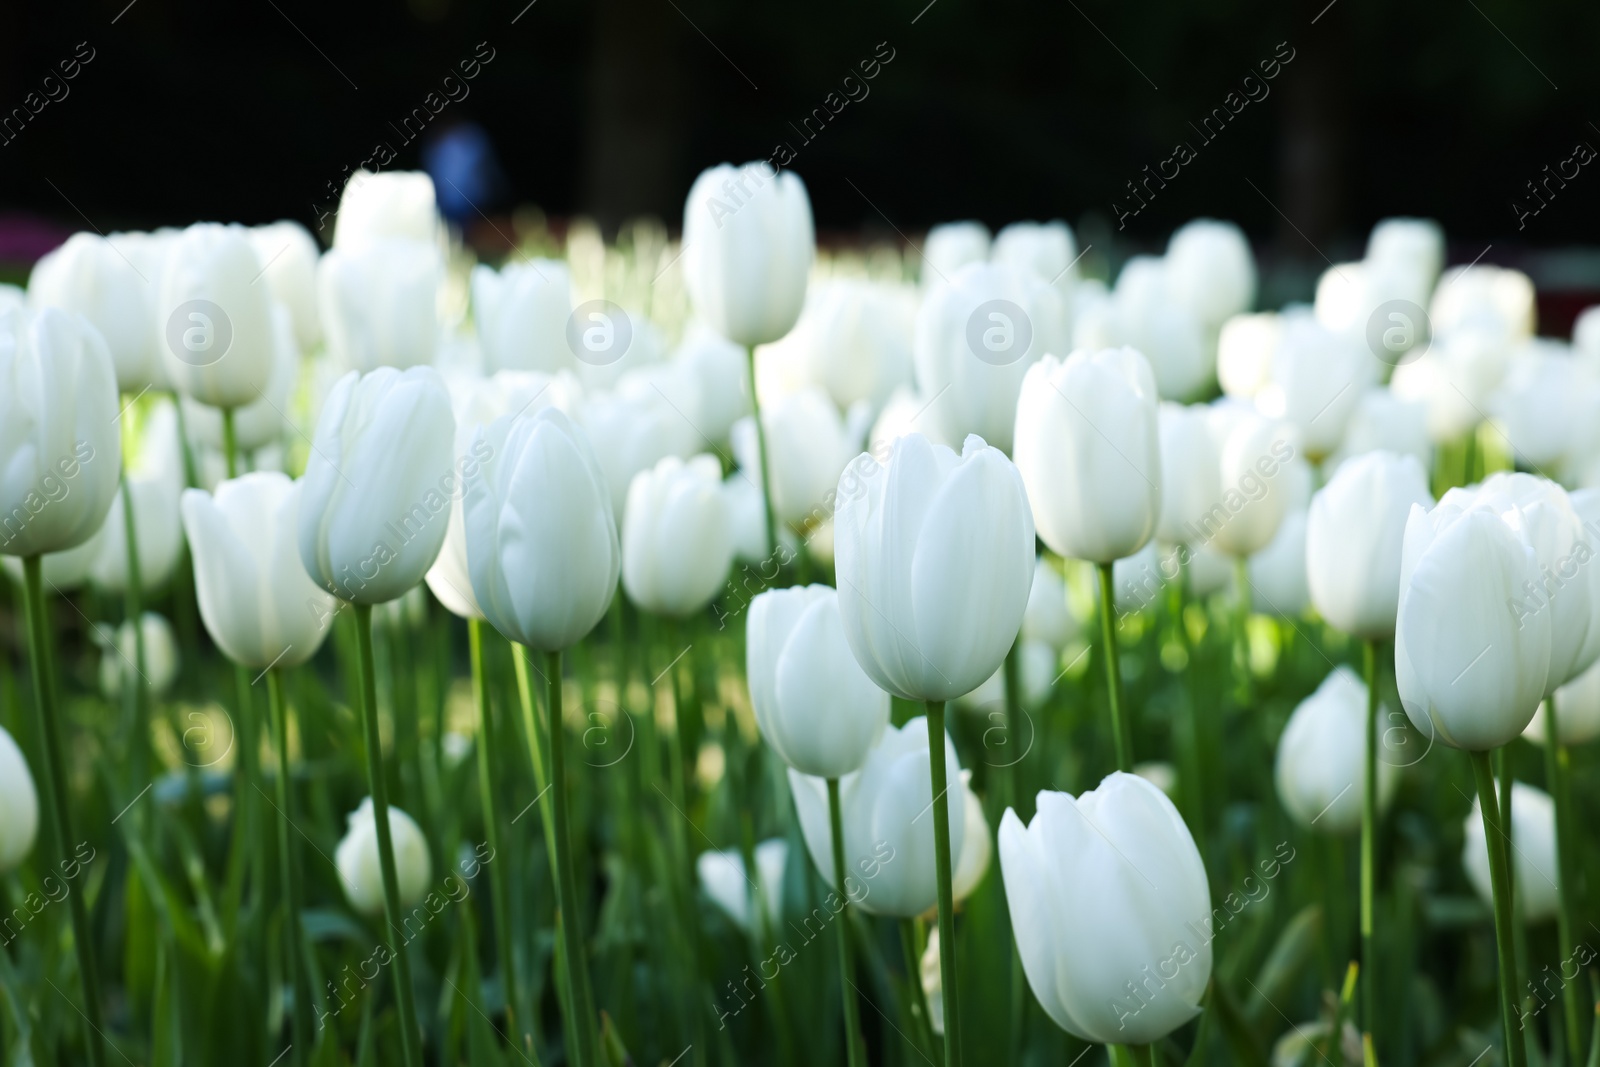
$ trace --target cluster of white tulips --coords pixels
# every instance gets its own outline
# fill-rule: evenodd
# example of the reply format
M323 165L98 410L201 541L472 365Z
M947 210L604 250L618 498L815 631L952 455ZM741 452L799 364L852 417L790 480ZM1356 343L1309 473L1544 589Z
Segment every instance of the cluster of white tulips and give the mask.
M475 266L440 222L425 174L359 174L347 187L327 252L297 223L76 236L38 263L25 291L0 288L0 550L19 585L32 661L32 760L0 729L0 873L25 862L44 814L43 868L54 868L101 815L81 810L49 614L83 589L123 603L123 617L96 628L102 690L131 716L132 793L164 769L152 744L153 705L193 668L152 596L192 596L211 641L240 676L233 829L276 849L283 923L270 950L292 1061L309 1064L319 1036L296 789L308 709L290 716L294 683L339 624L352 633L351 690L368 777L333 860L349 908L372 918L392 976L395 1055L409 1067L438 1056L405 925L450 864L413 816L428 801L385 767L405 725L381 710L373 609L430 593L469 633L478 794L489 853L536 826L544 845L565 1063L611 1064L619 1039L592 977L585 852L569 746L591 726L564 712L569 669L587 695L598 648L625 674L658 644L732 632L744 647L730 674L767 750L787 771L789 831L719 849L694 820L699 778L740 775L733 749L685 751L696 720L670 662L671 717L633 707L643 806L664 811L672 941L696 982L692 1063L708 1062L744 1002L714 987L701 955L696 884L781 973L785 898L804 841L837 942L844 1050L807 1034L804 1062L869 1063L864 931L901 922L915 1049L952 1067L963 1060L963 992L990 978L966 970L958 919L996 857L1023 986L1050 1021L1126 1064L1168 1063L1179 1031L1213 1009L1218 870L1197 819L1234 789L1182 753L1230 701L1259 724L1277 804L1301 833L1360 834L1359 966L1317 1050L1339 1057L1347 1022L1369 1064L1395 1046L1380 1024L1379 832L1410 765L1466 750L1476 784L1460 866L1493 910L1505 1063L1528 1063L1518 946L1526 926L1554 916L1563 960L1578 949L1579 827L1570 794L1570 750L1600 733L1600 310L1583 316L1572 344L1535 336L1534 288L1524 275L1483 264L1445 271L1443 234L1422 219L1380 222L1361 261L1330 266L1310 304L1256 312L1257 264L1237 226L1201 219L1176 231L1163 254L1129 257L1110 284L1082 275L1075 236L1063 222L937 226L889 272L817 251L808 193L798 176L755 165L707 169L690 190L680 239L624 269L576 232L566 256ZM1129 697L1119 650L1165 613L1179 673L1219 604L1231 682L1188 694L1193 723L1173 731ZM1363 649L1360 673L1315 650L1321 680L1278 730L1257 708L1264 676L1253 617L1321 621ZM509 1052L544 1054L532 947L511 943L520 894L506 863L489 860L501 1035ZM1074 757L1094 788L1020 796L1017 777L1057 784L1024 735L1051 730L1052 694L1092 648L1101 667L1081 688L1099 744ZM85 1056L98 1067L119 1052L84 892L69 893ZM511 642L521 723L496 718L489 630ZM519 824L500 754L523 736L540 818ZM1546 792L1514 779L1504 748L1521 736L1544 748ZM1560 1063L1587 1051L1578 982L1565 983ZM962 744L952 708L971 708L984 749ZM265 677L271 716L256 724L248 694ZM1383 704L1390 660L1402 718ZM759 981L780 1016L779 978Z

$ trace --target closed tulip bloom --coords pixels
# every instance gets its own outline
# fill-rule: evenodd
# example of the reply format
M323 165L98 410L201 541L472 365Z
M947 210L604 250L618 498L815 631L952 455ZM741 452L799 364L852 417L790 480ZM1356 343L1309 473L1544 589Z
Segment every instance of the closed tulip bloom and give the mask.
M300 378L301 358L290 313L281 305L272 307L272 369L266 385L257 399L234 410L233 416L236 447L243 453L252 453L283 440L295 427L287 415L292 405L291 397ZM189 443L220 452L224 446L223 416L218 409L185 396L179 396Z
M586 635L605 613L614 594L621 565L621 552L604 476L586 435L560 410L550 406L529 417L504 416L478 432L488 454L476 471L467 471L464 510L467 553L474 595L487 620L506 637L541 652L569 649Z
M1306 509L1295 509L1285 515L1272 541L1248 559L1247 570L1251 586L1252 604L1257 612L1291 619L1300 615L1312 604L1308 584L1307 532L1308 520Z
M1079 633L1080 625L1067 603L1067 593L1065 581L1059 572L1041 555L1036 561L1033 580L1020 632L1023 639L1041 642L1059 652Z
M337 214L333 242L335 248L354 249L389 238L403 238L431 243L436 242L440 226L434 184L428 174L418 171L391 171L376 173L360 170L351 175L342 193Z
M1370 261L1397 262L1409 265L1424 282L1430 291L1444 263L1445 251L1444 235L1437 222L1431 219L1391 217L1380 220L1371 231L1366 249L1366 258Z
M342 599L366 605L394 600L419 583L440 552L447 529L451 496L460 490L460 476L453 468L454 421L448 393L438 373L429 367L401 371L385 367L365 375L349 372L334 388L319 417L301 493L298 538L301 559L313 580Z
M142 429L138 454L128 460L126 481L118 490L97 539L101 545L89 573L95 585L103 591L121 594L127 587L129 578L126 530L123 510L130 495L133 503L141 586L149 591L164 588L176 568L184 542L178 503L184 488L180 440L175 408L164 400L151 413Z
M335 864L342 888L352 907L368 917L383 914L384 902L375 817L371 797L366 797L358 809L348 816L348 830L335 850ZM399 906L404 910L418 903L426 893L431 875L431 861L427 843L419 826L407 813L391 803L388 808L389 826L393 847Z
M1465 495L1448 493L1431 512L1413 505L1403 543L1395 651L1396 680L1403 708L1418 730L1456 748L1490 750L1515 738L1526 727L1545 692L1551 662L1552 611L1536 611L1521 618L1507 606L1524 595L1524 582L1537 586L1541 577L1534 549L1491 509L1473 506Z
M1491 414L1518 461L1518 465L1537 469L1558 464L1572 447L1580 425L1592 419L1600 389L1600 380L1594 371L1578 363L1566 345L1542 340L1525 343L1511 358L1507 375L1495 396Z
M664 457L689 455L703 442L681 412L675 409L668 400L654 389L586 395L579 420L598 460L610 493L615 516L620 520L625 510L629 487L635 475L654 466Z
M1317 460L1336 449L1359 397L1374 376L1377 361L1354 341L1333 333L1308 316L1294 315L1284 318L1283 331L1271 365L1270 381L1257 397L1258 405L1267 416L1286 420L1297 427L1308 455Z
M746 642L747 673L752 705L763 737L785 763L806 775L836 779L860 768L889 721L890 696L874 684L856 662L845 639L836 590L822 584L762 592L751 601Z
M1372 451L1345 462L1312 500L1306 536L1306 564L1312 602L1331 625L1360 638L1379 639L1393 636L1400 592L1401 551L1412 506L1433 507L1427 473L1414 457Z
M1163 400L1158 411L1160 462L1161 509L1156 531L1160 539L1170 544L1188 543L1206 515L1220 499L1220 459L1217 443L1211 431L1211 411L1203 405L1188 406Z
M38 822L38 797L36 787L24 755L9 732L0 726L0 874L6 874L15 869L29 854L36 838Z
M1369 699L1367 687L1349 667L1340 666L1331 671L1317 689L1295 708L1279 740L1275 764L1275 782L1280 801L1296 823L1308 829L1333 834L1352 832L1360 827L1365 778L1365 736ZM1376 765L1379 809L1387 808L1399 783L1399 763L1380 752ZM1380 706L1379 722L1386 721L1387 712Z
M773 342L791 331L802 310L808 277L815 254L815 239L811 208L805 184L791 171L775 172L769 164L757 161L738 168L724 164L703 171L693 184L685 204L683 230L683 274L689 298L697 314L722 336L737 344L749 346Z
M1520 782L1512 784L1510 847L1514 906L1524 922L1535 923L1556 916L1559 906L1557 879L1558 860L1556 849L1553 801L1548 793ZM1463 827L1462 865L1474 889L1486 905L1492 906L1493 898L1486 840L1479 804L1476 799Z
M1508 344L1533 336L1536 322L1535 290L1531 279L1520 271L1483 264L1449 268L1440 278L1428 310L1435 336L1441 336L1469 328L1487 331Z
M825 393L812 387L764 406L761 415L765 432L767 467L772 477L771 498L777 522L793 526L802 524L815 513L821 513L829 493L834 490L847 464L858 454L862 443L860 429L847 425ZM762 478L754 416L737 423L732 433L734 454L740 466L759 487Z
M0 314L0 553L24 557L66 551L87 542L101 527L117 491L121 463L117 387L113 362L100 333L85 319L54 308L32 314L18 309Z
M859 401L868 401L874 409L880 408L896 388L912 382L912 340L915 304L914 290L878 282L845 277L814 286L796 329L809 380L823 389L841 410Z
M1559 742L1567 746L1584 744L1600 736L1600 660L1594 665L1574 679L1557 689L1552 698L1555 703L1559 725ZM1537 744L1546 744L1549 723L1542 703L1523 733L1524 738Z
M546 259L507 263L499 272L481 264L472 269L471 280L473 310L486 373L501 369L536 370L551 373L573 365L575 357L567 341L568 320L574 312L570 277L566 264Z
M1334 470L1351 458L1368 452L1383 451L1415 457L1425 471L1432 468L1433 448L1428 432L1426 407L1423 403L1401 397L1384 386L1369 386L1359 399L1346 427L1344 439L1329 461Z
M1221 495L1187 543L1208 542L1222 553L1237 558L1251 556L1271 543L1289 507L1290 483L1287 470L1295 454L1292 431L1283 423L1249 414L1214 422L1214 430L1221 429L1220 468Z
M394 238L375 241L354 251L336 247L322 258L318 276L319 305L330 352L341 367L366 373L380 366L405 368L432 363L437 343L436 295L443 272L437 249L426 242Z
M301 224L290 219L250 228L249 238L262 265L262 280L268 284L274 300L288 312L292 326L292 337L297 350L310 352L320 343L322 332L317 301L316 278L320 254L316 241Z
M921 253L921 284L926 287L939 280L946 280L968 264L988 260L991 249L991 233L983 223L975 221L961 221L935 225L927 232Z
M895 439L913 433L921 433L934 443L948 445L939 431L939 420L928 417L929 410L943 398L924 398L912 388L901 388L892 394L870 429L867 448L873 454L884 454Z
M753 913L751 897L751 882L738 849L702 852L696 858L696 871L702 891L746 934L755 935L759 933ZM754 879L762 892L768 922L776 923L782 913L782 891L789 843L781 837L758 843L753 850L757 871Z
M1230 222L1201 218L1187 223L1172 233L1165 255L1170 289L1175 299L1189 310L1206 330L1215 332L1230 317L1248 311L1254 302L1257 284L1257 273L1251 245L1238 226Z
M109 698L114 699L120 696L124 682L133 677L133 684L146 687L155 696L164 695L171 687L179 672L180 661L176 641L171 626L164 617L154 612L143 612L140 624L144 646L144 664L142 674L136 666L137 638L131 621L125 622L113 632L107 627L102 630L105 646L101 652L100 671L100 690Z
M1171 800L1154 785L1137 776L1117 771L1075 799L1068 793L1040 791L1034 818L1026 827L1009 807L999 826L1000 863L1018 951L1031 989L1053 1022L1081 1039L1098 1043L1141 1044L1154 1042L1196 1017L1211 974L1211 898L1199 850Z
M930 290L917 313L913 347L916 384L922 395L940 400L927 413L947 440L959 440L967 434L977 434L1001 450L1010 452L1023 379L1031 366L1048 353L1061 353L1070 336L1068 311L1059 292L1030 271L1006 265L970 264Z
M182 499L182 515L194 561L196 595L202 620L215 643L234 662L258 671L274 664L288 668L308 661L325 639L338 603L309 577L298 552L297 533L302 485L277 472L253 472L220 484L214 496L200 489L185 490Z
M1277 350L1283 331L1282 318L1275 312L1235 315L1223 323L1219 334L1217 352L1217 371L1219 383L1225 395L1250 401L1268 385L1271 376L1273 355Z
M671 362L679 367L696 392L699 432L712 443L719 444L728 441L733 425L751 413L751 390L746 353L736 345L707 330L702 329L691 333L673 354Z
M1470 326L1437 336L1424 353L1395 368L1390 387L1399 397L1426 405L1429 435L1438 443L1453 441L1479 424L1494 403L1494 395L1504 380L1509 364L1510 342L1492 330Z
M34 308L54 307L84 316L102 335L114 361L119 391L133 393L149 386L161 387L165 381L149 310L152 278L141 275L139 268L107 239L95 233L79 232L37 261L29 278L28 299Z
M859 663L880 688L909 700L948 700L972 690L999 667L1019 631L1032 584L1034 564L1034 526L1021 476L1007 458L975 436L969 437L960 456L915 434L895 440L885 470L853 462L841 480L835 522L835 549L841 614L848 642Z
M929 774L928 730L925 720L919 716L898 729L889 725L859 771L844 775L839 785L847 883L843 891L851 902L871 914L908 918L921 915L937 903L932 817L922 817L934 805ZM836 891L826 781L790 769L788 777L795 810L810 857L826 883ZM948 795L941 800L949 810L951 857L962 856L966 837L964 798ZM952 781L961 781L956 750L946 735L946 761Z
M1575 357L1590 367L1600 369L1600 305L1591 305L1578 314L1573 325L1572 336L1572 345ZM0 300L1 307L4 300Z
M1049 284L1054 285L1068 299L1077 281L1076 262L1079 256L1076 240L1070 228L1061 219L1045 223L1033 222L1017 222L1009 224L996 235L990 256L992 262L1029 271Z
M1029 370L1017 408L1015 458L1028 492L1040 538L1059 555L1105 563L1134 554L1154 536L1163 501L1156 391L1148 362L1137 351L1127 348L1075 353L1063 363L1049 355Z
M262 268L246 230L242 226L201 223L188 227L170 243L157 293L157 344L167 378L180 393L218 408L239 408L257 399L268 383L272 369L271 290L256 283Z
M733 548L726 500L721 490L721 467L714 456L699 455L686 462L674 457L665 458L652 469L636 475L630 487L622 532L622 585L631 599L644 610L681 617L703 609L723 586L732 562Z
M1206 331L1200 319L1176 297L1167 261L1153 256L1133 256L1124 264L1112 293L1113 324L1118 343L1138 349L1151 363L1156 384L1162 398L1185 401L1204 391L1215 370L1215 352L1207 342Z

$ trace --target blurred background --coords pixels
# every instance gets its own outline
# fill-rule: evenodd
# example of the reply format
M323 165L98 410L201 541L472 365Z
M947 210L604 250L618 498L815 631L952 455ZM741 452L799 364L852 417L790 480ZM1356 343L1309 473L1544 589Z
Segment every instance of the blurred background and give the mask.
M1595 157L1600 6L1575 0L1437 0L1401 5L1370 0L1275 4L1251 0L1029 3L955 0L750 5L723 0L346 0L249 0L224 6L189 0L108 0L92 3L13 5L0 44L0 280L22 282L32 261L77 229L143 229L209 219L257 224L281 218L328 226L347 173L360 166L433 171L443 211L488 259L519 241L518 229L592 217L609 237L627 219L656 216L676 232L693 175L717 161L784 160L808 183L823 244L913 243L936 221L1065 218L1077 231L1086 274L1108 276L1129 253L1157 248L1176 225L1200 214L1236 220L1255 241L1269 286L1262 306L1306 298L1327 263L1358 256L1372 222L1391 214L1432 216L1445 227L1451 263L1491 262L1527 270L1540 291L1540 333L1565 335L1575 312L1600 294Z

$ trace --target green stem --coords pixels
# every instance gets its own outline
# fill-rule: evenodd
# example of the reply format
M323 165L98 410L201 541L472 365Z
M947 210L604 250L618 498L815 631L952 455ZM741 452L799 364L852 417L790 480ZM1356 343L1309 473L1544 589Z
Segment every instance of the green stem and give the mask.
M279 821L278 829L280 878L285 912L285 951L286 975L291 992L293 1049L291 1053L291 1065L301 1064L311 1043L306 1013L310 1002L302 981L299 881L296 876L293 844L290 832L293 821L287 722L288 714L284 698L280 670L272 667L267 673L268 692L279 763L276 786Z
M1472 764L1484 828L1491 878L1498 961L1500 1002L1507 1064L1511 1067L1527 1067L1526 1046L1518 1035L1515 1001L1518 985L1514 954L1512 905L1510 889L1511 880L1505 834L1495 790L1495 784L1488 751L1468 752Z
M918 932L918 920L906 918L899 921L903 960L908 980L911 1021L919 1050L926 1056L937 1055L937 1042L932 1029L931 1018L921 980L921 954L923 950Z
M1576 953L1573 932L1576 900L1572 879L1573 867L1570 840L1572 811L1569 784L1570 752L1560 741L1557 710L1553 698L1547 697L1544 703L1546 734L1544 748L1547 784L1553 801L1557 864L1558 910L1557 916L1558 956L1564 962ZM1563 982L1563 1001L1569 1063L1577 1064L1583 1057L1584 1049L1582 1031L1584 1013L1579 983L1575 980Z
M1115 608L1113 582L1113 563L1098 563L1100 598L1100 611L1105 665L1118 771L1131 772L1133 767L1133 750L1130 726L1123 714L1118 647L1115 630Z
M237 446L234 419L234 409L230 408L221 408L223 438L223 448L226 466L227 479L237 478Z
M1251 612L1251 596L1252 584L1249 579L1248 561L1244 556L1234 559L1236 593L1235 604L1235 640L1234 649L1237 695L1242 708L1249 710L1251 702L1251 663L1249 633L1249 620ZM1269 745L1268 752L1273 751Z
M945 736L945 701L927 701L927 716L931 786L933 799L934 832L942 990L945 1028L945 1067L960 1067L961 1058L952 874L949 803L947 795Z
M1376 758L1378 717L1377 662L1376 642L1370 638L1363 644L1363 664L1368 696L1364 746L1360 870L1360 897L1362 1017L1363 1033L1370 1035L1376 1032L1377 1006L1377 975L1374 940L1374 901L1376 876L1377 792Z
M44 804L56 855L63 863L74 838L54 691L51 642L42 589L42 557L24 557L25 614L28 628L31 666L40 739L44 749L42 770L45 781ZM104 1067L104 1039L97 966L92 935L82 893L68 893L73 936L84 994L85 1046L90 1067Z
M197 488L200 484L181 396L177 391L170 391L168 395L175 408L177 427L184 478L185 488Z
M354 604L361 678L360 697L362 705L369 778L383 887L386 922L385 937L395 964L395 981L401 1032L402 1062L405 1067L421 1067L418 1046L419 1032L410 971L405 942L396 936L400 918L399 891L390 829L386 779L383 765L375 686L375 668L372 642L371 605ZM224 409L224 416L227 421L231 413Z
M479 733L477 745L480 802L482 807L487 841L493 856L500 856L501 840L494 797L496 789L493 772L495 750L493 725L483 652L483 621L473 616L468 622L473 691L479 714ZM506 1017L506 1031L512 1035L512 1046L521 1048L532 1035L519 1029L517 1021L520 1004L509 914L509 890L505 883L505 864L492 865L490 876L491 901L501 967Z
M561 652L547 652L548 723L550 783L555 837L556 885L560 924L567 948L565 959L569 986L575 993L575 1005L579 1017L573 1026L577 1042L575 1061L578 1067L592 1067L596 1063L595 1048L597 1025L588 985L586 955L579 918L570 842L565 777L565 734L562 711Z
M1154 1045L1127 1045L1113 1044L1108 1047L1110 1061L1117 1067L1155 1067L1156 1062Z
M857 997L853 982L854 964L848 926L849 916L849 903L839 786L838 778L828 778L827 782L835 888L842 900L841 909L834 922L838 935L841 984L847 1046L847 1062L850 1067L862 1067L864 1052L861 1037Z
M770 468L766 438L756 386L756 372L754 346L747 346L746 351L752 407L756 431L765 518L766 522L768 559L775 557L777 550L777 533L772 502Z
M132 771L135 781L145 781L148 776L149 733L147 687L147 652L142 623L142 577L138 551L138 542L132 494L127 471L125 449L121 483L123 522L126 554L125 617L132 624L134 640L134 659L131 673L123 672L127 691L124 695L131 709L132 737Z

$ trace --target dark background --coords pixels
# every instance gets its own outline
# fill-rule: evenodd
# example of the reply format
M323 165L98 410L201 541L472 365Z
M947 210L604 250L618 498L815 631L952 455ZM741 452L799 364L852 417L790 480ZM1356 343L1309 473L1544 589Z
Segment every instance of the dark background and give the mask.
M1588 0L1338 0L1284 5L1253 0L1028 3L961 0L763 4L725 0L574 0L326 2L303 0L111 0L91 4L9 4L0 38L0 109L8 113L85 40L96 56L0 153L0 259L23 264L72 228L142 228L210 219L262 222L286 216L310 224L380 139L399 150L393 167L417 167L420 141L405 146L392 128L484 41L495 52L462 102L449 104L432 122L477 121L493 136L508 183L492 214L535 203L555 218L591 213L609 230L631 215L657 214L676 230L686 189L702 166L769 156L780 140L794 147L825 240L915 234L937 221L974 216L996 226L1016 218L1066 217L1086 240L1110 241L1124 184L1187 139L1200 153L1119 236L1154 246L1178 223L1201 213L1238 220L1265 254L1314 266L1358 252L1373 220L1395 213L1427 214L1443 222L1457 263L1494 244L1488 263L1596 241L1600 160L1586 168L1519 232L1511 202L1583 140L1598 148L1600 5ZM1248 104L1214 143L1202 146L1191 128L1282 43L1295 51L1263 102ZM895 53L860 101L849 105L808 145L793 128L883 42ZM1589 271L1545 254L1543 273Z

